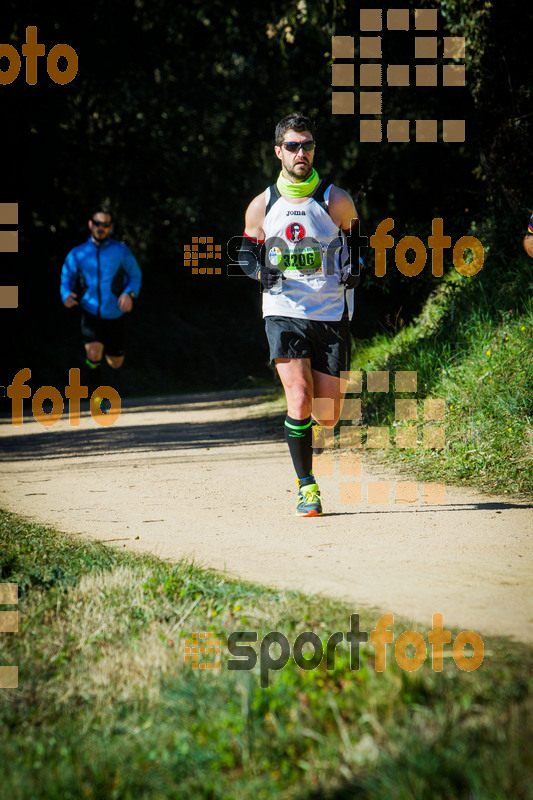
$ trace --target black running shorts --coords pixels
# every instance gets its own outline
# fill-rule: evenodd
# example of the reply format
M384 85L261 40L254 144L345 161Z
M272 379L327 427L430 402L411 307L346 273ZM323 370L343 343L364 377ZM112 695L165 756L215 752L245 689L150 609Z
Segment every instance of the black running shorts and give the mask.
M270 349L270 358L273 363L276 358L309 358L313 369L325 374L339 377L341 371L349 369L350 346L350 335L349 320L345 317L338 322L326 322L279 316L267 316L264 321Z
M83 343L100 342L104 344L106 354L110 356L119 357L124 355L125 331L125 323L124 316L114 319L104 319L81 309L81 328Z

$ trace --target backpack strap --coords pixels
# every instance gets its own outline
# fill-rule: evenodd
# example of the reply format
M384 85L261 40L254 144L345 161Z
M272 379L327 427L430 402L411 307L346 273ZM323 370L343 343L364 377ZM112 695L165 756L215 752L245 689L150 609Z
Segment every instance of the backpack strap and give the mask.
M269 187L269 197L266 205L265 214L265 218L277 200L279 200L281 196L276 184Z
M321 179L318 185L312 195L313 201L314 199L329 216L329 190L332 185L327 180ZM328 199L326 202L325 196L327 192Z

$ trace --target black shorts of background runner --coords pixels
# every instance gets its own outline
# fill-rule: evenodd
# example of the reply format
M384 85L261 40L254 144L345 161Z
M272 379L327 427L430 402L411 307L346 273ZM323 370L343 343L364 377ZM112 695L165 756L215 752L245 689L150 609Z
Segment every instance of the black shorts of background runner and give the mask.
M84 344L92 342L100 342L104 344L106 354L110 356L119 357L124 355L125 333L125 320L123 316L116 319L103 319L84 310L81 310L81 331Z
M328 375L339 377L341 371L349 369L350 335L349 321L346 317L337 322L326 322L279 316L266 316L265 327L270 349L270 358L273 363L276 358L309 358L313 369Z

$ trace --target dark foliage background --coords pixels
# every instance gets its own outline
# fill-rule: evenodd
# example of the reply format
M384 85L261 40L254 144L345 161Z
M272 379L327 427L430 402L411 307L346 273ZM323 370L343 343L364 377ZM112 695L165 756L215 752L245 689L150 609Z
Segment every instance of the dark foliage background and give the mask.
M68 4L3 1L0 40L21 49L27 25L35 25L47 51L56 43L69 43L79 54L79 73L71 83L60 87L47 77L44 58L40 59L37 85L26 85L23 67L15 83L0 87L2 110L2 201L20 203L20 253L2 256L2 283L20 285L19 309L3 311L1 384L8 385L17 369L31 367L33 388L43 384L65 386L69 367L80 365L78 317L61 306L58 291L60 269L67 252L86 238L88 211L95 202L110 199L118 215L116 235L131 246L144 272L144 288L129 321L129 344L122 391L145 394L240 385L271 379L257 287L243 276L191 276L183 265L183 246L194 236L211 236L219 244L242 232L246 204L278 175L272 149L276 120L297 107L318 121L317 169L353 194L368 236L385 217L394 217L396 241L409 233L427 240L433 217L442 217L453 242L472 230L489 249L487 264L509 250L519 253L532 202L531 20L518 2L420 0L415 7L439 8L439 37L449 34L467 37L467 86L463 89L384 89L384 113L387 118L467 118L466 144L359 144L358 116L331 115L331 35L353 35L358 46L360 5L346 0L267 0L261 3L215 0L176 4L166 0L94 0L90 3ZM355 337L369 337L377 330L409 322L435 286L429 266L414 280L399 275L390 253L387 277L374 278L372 250L353 322ZM384 63L413 63L413 31L384 36ZM390 2L387 7L406 7L406 2Z

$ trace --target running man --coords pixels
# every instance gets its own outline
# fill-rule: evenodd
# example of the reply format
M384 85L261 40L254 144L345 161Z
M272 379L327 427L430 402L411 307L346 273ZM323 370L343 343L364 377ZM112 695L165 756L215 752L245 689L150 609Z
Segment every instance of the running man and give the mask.
M62 301L67 308L81 307L81 328L86 357L87 379L90 396L101 384L101 364L105 350L106 362L116 371L122 366L124 359L124 315L132 310L134 298L138 296L142 280L141 271L130 249L125 245L112 238L114 216L110 205L99 205L92 213L88 223L90 234L88 241L69 252L62 269L60 290ZM95 402L99 405L101 398L95 398Z
M302 114L291 114L278 123L275 134L275 154L281 162L281 171L276 183L254 199L246 211L244 234L239 255L239 263L246 274L261 282L263 290L263 313L271 360L275 364L285 392L287 403L285 435L297 477L298 491L297 515L302 516L318 516L322 514L321 495L313 473L312 412L315 422L326 428L333 428L340 416L344 393L339 372L349 369L348 357L350 346L349 319L353 311L353 289L359 283L358 232L358 216L351 198L345 191L321 179L313 166L315 146L313 122ZM323 400L313 406L313 399Z

